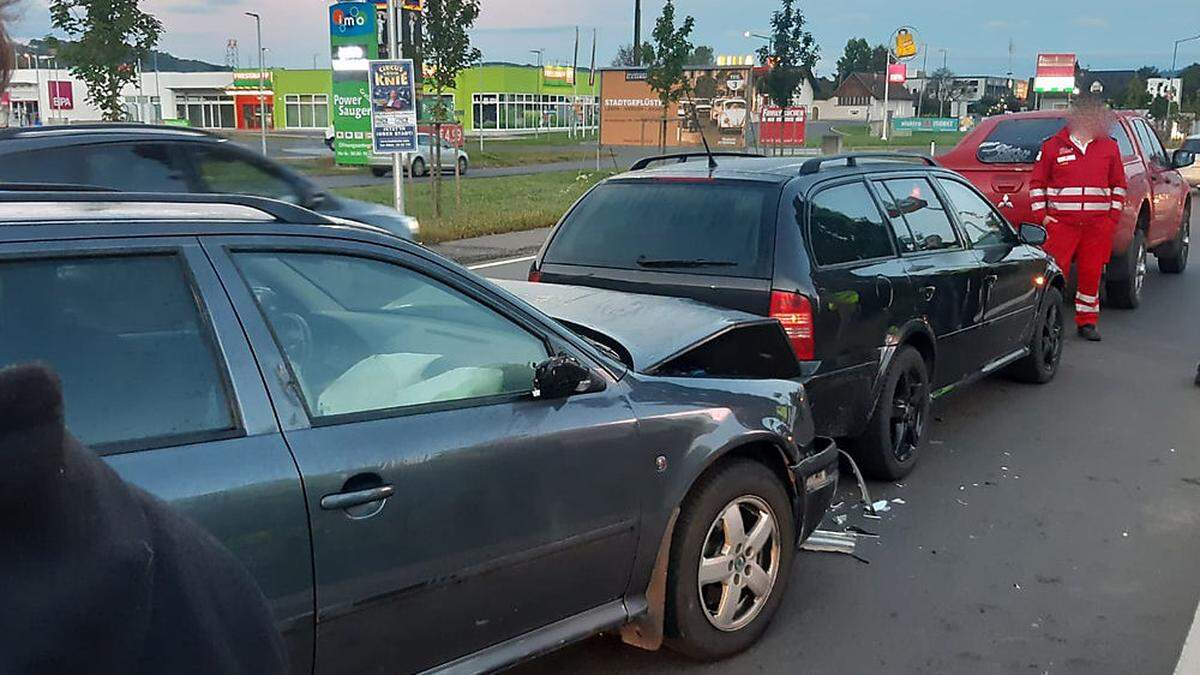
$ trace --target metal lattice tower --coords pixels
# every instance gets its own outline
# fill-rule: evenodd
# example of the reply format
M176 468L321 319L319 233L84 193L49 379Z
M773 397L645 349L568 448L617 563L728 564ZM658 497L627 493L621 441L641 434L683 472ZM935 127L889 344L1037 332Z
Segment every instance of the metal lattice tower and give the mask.
M237 39L227 39L225 57L225 64L229 69L234 70L240 67L240 60L238 43Z

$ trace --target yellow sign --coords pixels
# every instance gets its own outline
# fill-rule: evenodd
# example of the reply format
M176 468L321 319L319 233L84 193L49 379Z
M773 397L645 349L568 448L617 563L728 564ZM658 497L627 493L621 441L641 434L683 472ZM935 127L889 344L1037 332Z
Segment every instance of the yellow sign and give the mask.
M573 68L567 66L551 65L546 65L543 69L543 76L546 81L557 81L564 82L568 84L574 84L574 78L575 74Z
M917 53L917 48L913 35L906 29L902 28L897 31L895 39L895 53L896 57L901 59L914 57Z
M409 11L422 12L424 8L424 0L402 0L401 9Z

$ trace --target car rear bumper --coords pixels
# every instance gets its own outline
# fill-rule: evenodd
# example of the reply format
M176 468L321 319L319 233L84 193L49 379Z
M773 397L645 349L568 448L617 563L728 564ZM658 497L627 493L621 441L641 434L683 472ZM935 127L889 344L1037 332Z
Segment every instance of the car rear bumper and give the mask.
M794 466L789 467L793 474L800 496L795 506L795 520L798 532L797 545L805 540L820 523L832 502L837 488L838 478L839 451L836 443L832 438L818 437L813 441L817 452L807 457Z

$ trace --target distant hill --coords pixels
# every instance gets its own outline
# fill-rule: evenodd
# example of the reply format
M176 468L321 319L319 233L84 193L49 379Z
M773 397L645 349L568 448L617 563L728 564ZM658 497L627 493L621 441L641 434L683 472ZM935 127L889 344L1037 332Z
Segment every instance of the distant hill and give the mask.
M212 72L228 70L225 66L194 59L189 59L177 57L169 53L155 50L144 58L142 66L145 72L153 71L155 63L155 54L157 54L158 70L166 72ZM25 67L28 62L24 54L39 55L51 55L53 50L47 40L33 39L24 44L18 42L15 46L18 67ZM59 67L68 67L72 64L64 62Z

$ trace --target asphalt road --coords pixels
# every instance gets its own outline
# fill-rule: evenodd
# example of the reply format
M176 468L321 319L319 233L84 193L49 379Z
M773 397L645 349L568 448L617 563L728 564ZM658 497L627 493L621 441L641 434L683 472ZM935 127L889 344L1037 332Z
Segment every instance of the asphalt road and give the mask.
M901 484L870 484L875 499L904 499L877 521L865 522L882 537L859 547L869 565L839 554L800 552L780 611L760 644L723 664L695 664L665 651L650 653L622 645L614 636L599 636L513 670L517 674L642 672L651 673L1050 673L1167 675L1174 671L1200 595L1200 389L1192 385L1200 348L1200 265L1179 276L1150 273L1141 309L1103 311L1101 325L1105 340L1097 345L1071 339L1057 380L1041 387L992 378L940 402L919 468ZM522 278L528 261L478 269L489 276Z

